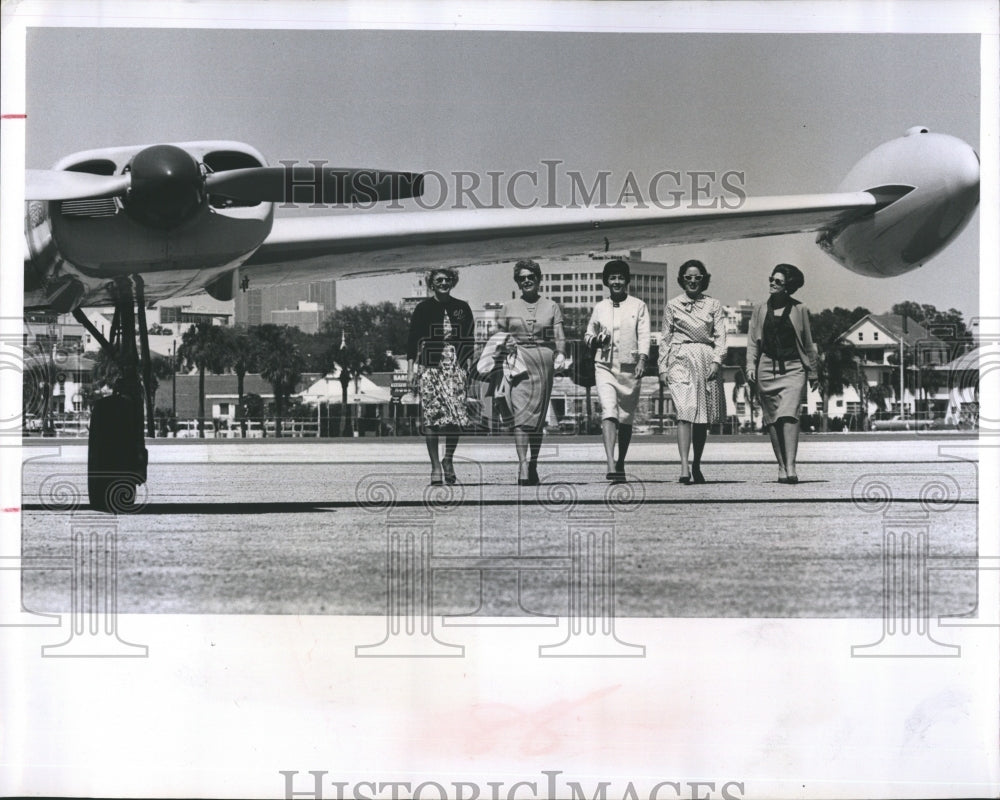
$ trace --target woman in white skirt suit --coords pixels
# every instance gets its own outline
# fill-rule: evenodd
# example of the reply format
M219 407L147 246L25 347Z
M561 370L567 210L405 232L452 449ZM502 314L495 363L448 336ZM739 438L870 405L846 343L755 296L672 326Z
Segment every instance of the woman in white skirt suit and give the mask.
M650 322L646 303L628 294L630 271L627 261L616 259L605 263L602 279L611 296L595 305L585 335L585 341L594 353L596 387L602 410L602 434L607 463L607 479L617 483L625 480L624 464L632 434L634 414L638 402L642 378L645 372L650 343ZM614 455L616 441L618 446L617 460Z

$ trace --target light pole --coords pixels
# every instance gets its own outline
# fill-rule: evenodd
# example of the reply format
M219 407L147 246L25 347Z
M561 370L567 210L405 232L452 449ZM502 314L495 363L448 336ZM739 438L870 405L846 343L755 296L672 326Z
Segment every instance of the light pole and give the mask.
M172 342L171 366L172 370L172 415L176 420L176 382L177 378L176 359L176 338Z
M905 420L906 416L904 400L904 396L905 384L904 380L905 372L904 348L905 324L905 315L904 318L904 335L900 335L900 415L901 419Z

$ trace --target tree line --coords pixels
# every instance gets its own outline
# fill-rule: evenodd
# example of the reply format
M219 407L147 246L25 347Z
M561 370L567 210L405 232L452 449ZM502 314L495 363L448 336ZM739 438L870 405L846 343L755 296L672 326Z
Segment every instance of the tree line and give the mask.
M292 396L304 373L328 374L338 367L345 398L351 381L364 374L396 370L395 354L405 353L411 313L400 304L384 302L337 309L326 319L320 331L311 335L291 326L268 324L246 328L218 326L203 322L190 327L182 337L175 359L153 356L153 384L179 370L197 370L199 376L198 401L199 432L205 417L205 374L231 372L237 376L238 409L240 418L263 416L260 397L246 398L243 381L248 373L260 374L272 387L278 436ZM868 386L858 350L840 337L854 324L871 312L862 306L851 309L836 307L811 314L812 331L819 351L819 368L815 386L821 396L825 424L829 399L840 394L850 385L858 391L865 409L869 400L881 411L899 383L899 354L888 356L894 368L892 385ZM959 310L940 311L932 305L906 301L893 306L890 313L907 316L947 342L972 342L972 336ZM938 371L914 363L914 354L907 352L902 366L905 384L913 391L918 383L928 396L941 386ZM590 312L584 309L565 309L566 337L572 341L582 340ZM571 375L575 383L588 388L593 385L592 364L587 365L585 348L573 347L576 367ZM96 359L92 384L114 386L117 366L101 352ZM750 399L738 354L733 353L727 363L738 368L733 399Z

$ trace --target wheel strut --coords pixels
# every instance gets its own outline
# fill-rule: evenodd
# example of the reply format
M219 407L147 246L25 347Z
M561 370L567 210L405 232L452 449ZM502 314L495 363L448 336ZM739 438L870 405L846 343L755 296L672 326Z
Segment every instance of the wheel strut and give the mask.
M74 315L96 339L117 368L112 395L98 400L92 410L88 448L88 490L91 507L97 510L120 512L135 510L136 487L146 482L148 455L144 441L143 416L144 406L148 409L152 436L151 368L143 307L141 278L136 276L131 280L123 277L116 282L115 312L109 341L104 339L82 313L75 311ZM139 305L139 330L143 354L142 374L145 380L140 380L140 355L136 345L137 328L135 306L136 301Z

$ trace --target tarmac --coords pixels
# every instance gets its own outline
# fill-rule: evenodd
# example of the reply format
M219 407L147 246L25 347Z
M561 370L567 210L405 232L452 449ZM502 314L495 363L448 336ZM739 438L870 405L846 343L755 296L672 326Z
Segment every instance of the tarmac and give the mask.
M454 461L460 484L431 487L425 446L421 439L150 440L148 482L139 488L135 512L114 515L91 512L86 504L86 444L78 440L27 440L23 449L22 603L33 612L65 612L71 599L68 564L84 529L114 532L118 610L123 613L327 614L381 615L399 591L399 573L426 580L426 610L446 620L518 616L550 621L573 613L580 576L604 587L601 612L627 617L875 617L883 614L886 551L914 552L932 566L928 588L932 614L971 614L977 597L978 501L976 440L965 435L805 435L800 445L798 486L779 484L769 442L764 436L710 437L703 462L705 485L679 485L675 440L658 435L635 438L629 453L626 484L606 481L602 445L596 437L547 436L539 463L540 486L518 487L513 443L505 437L463 439Z

